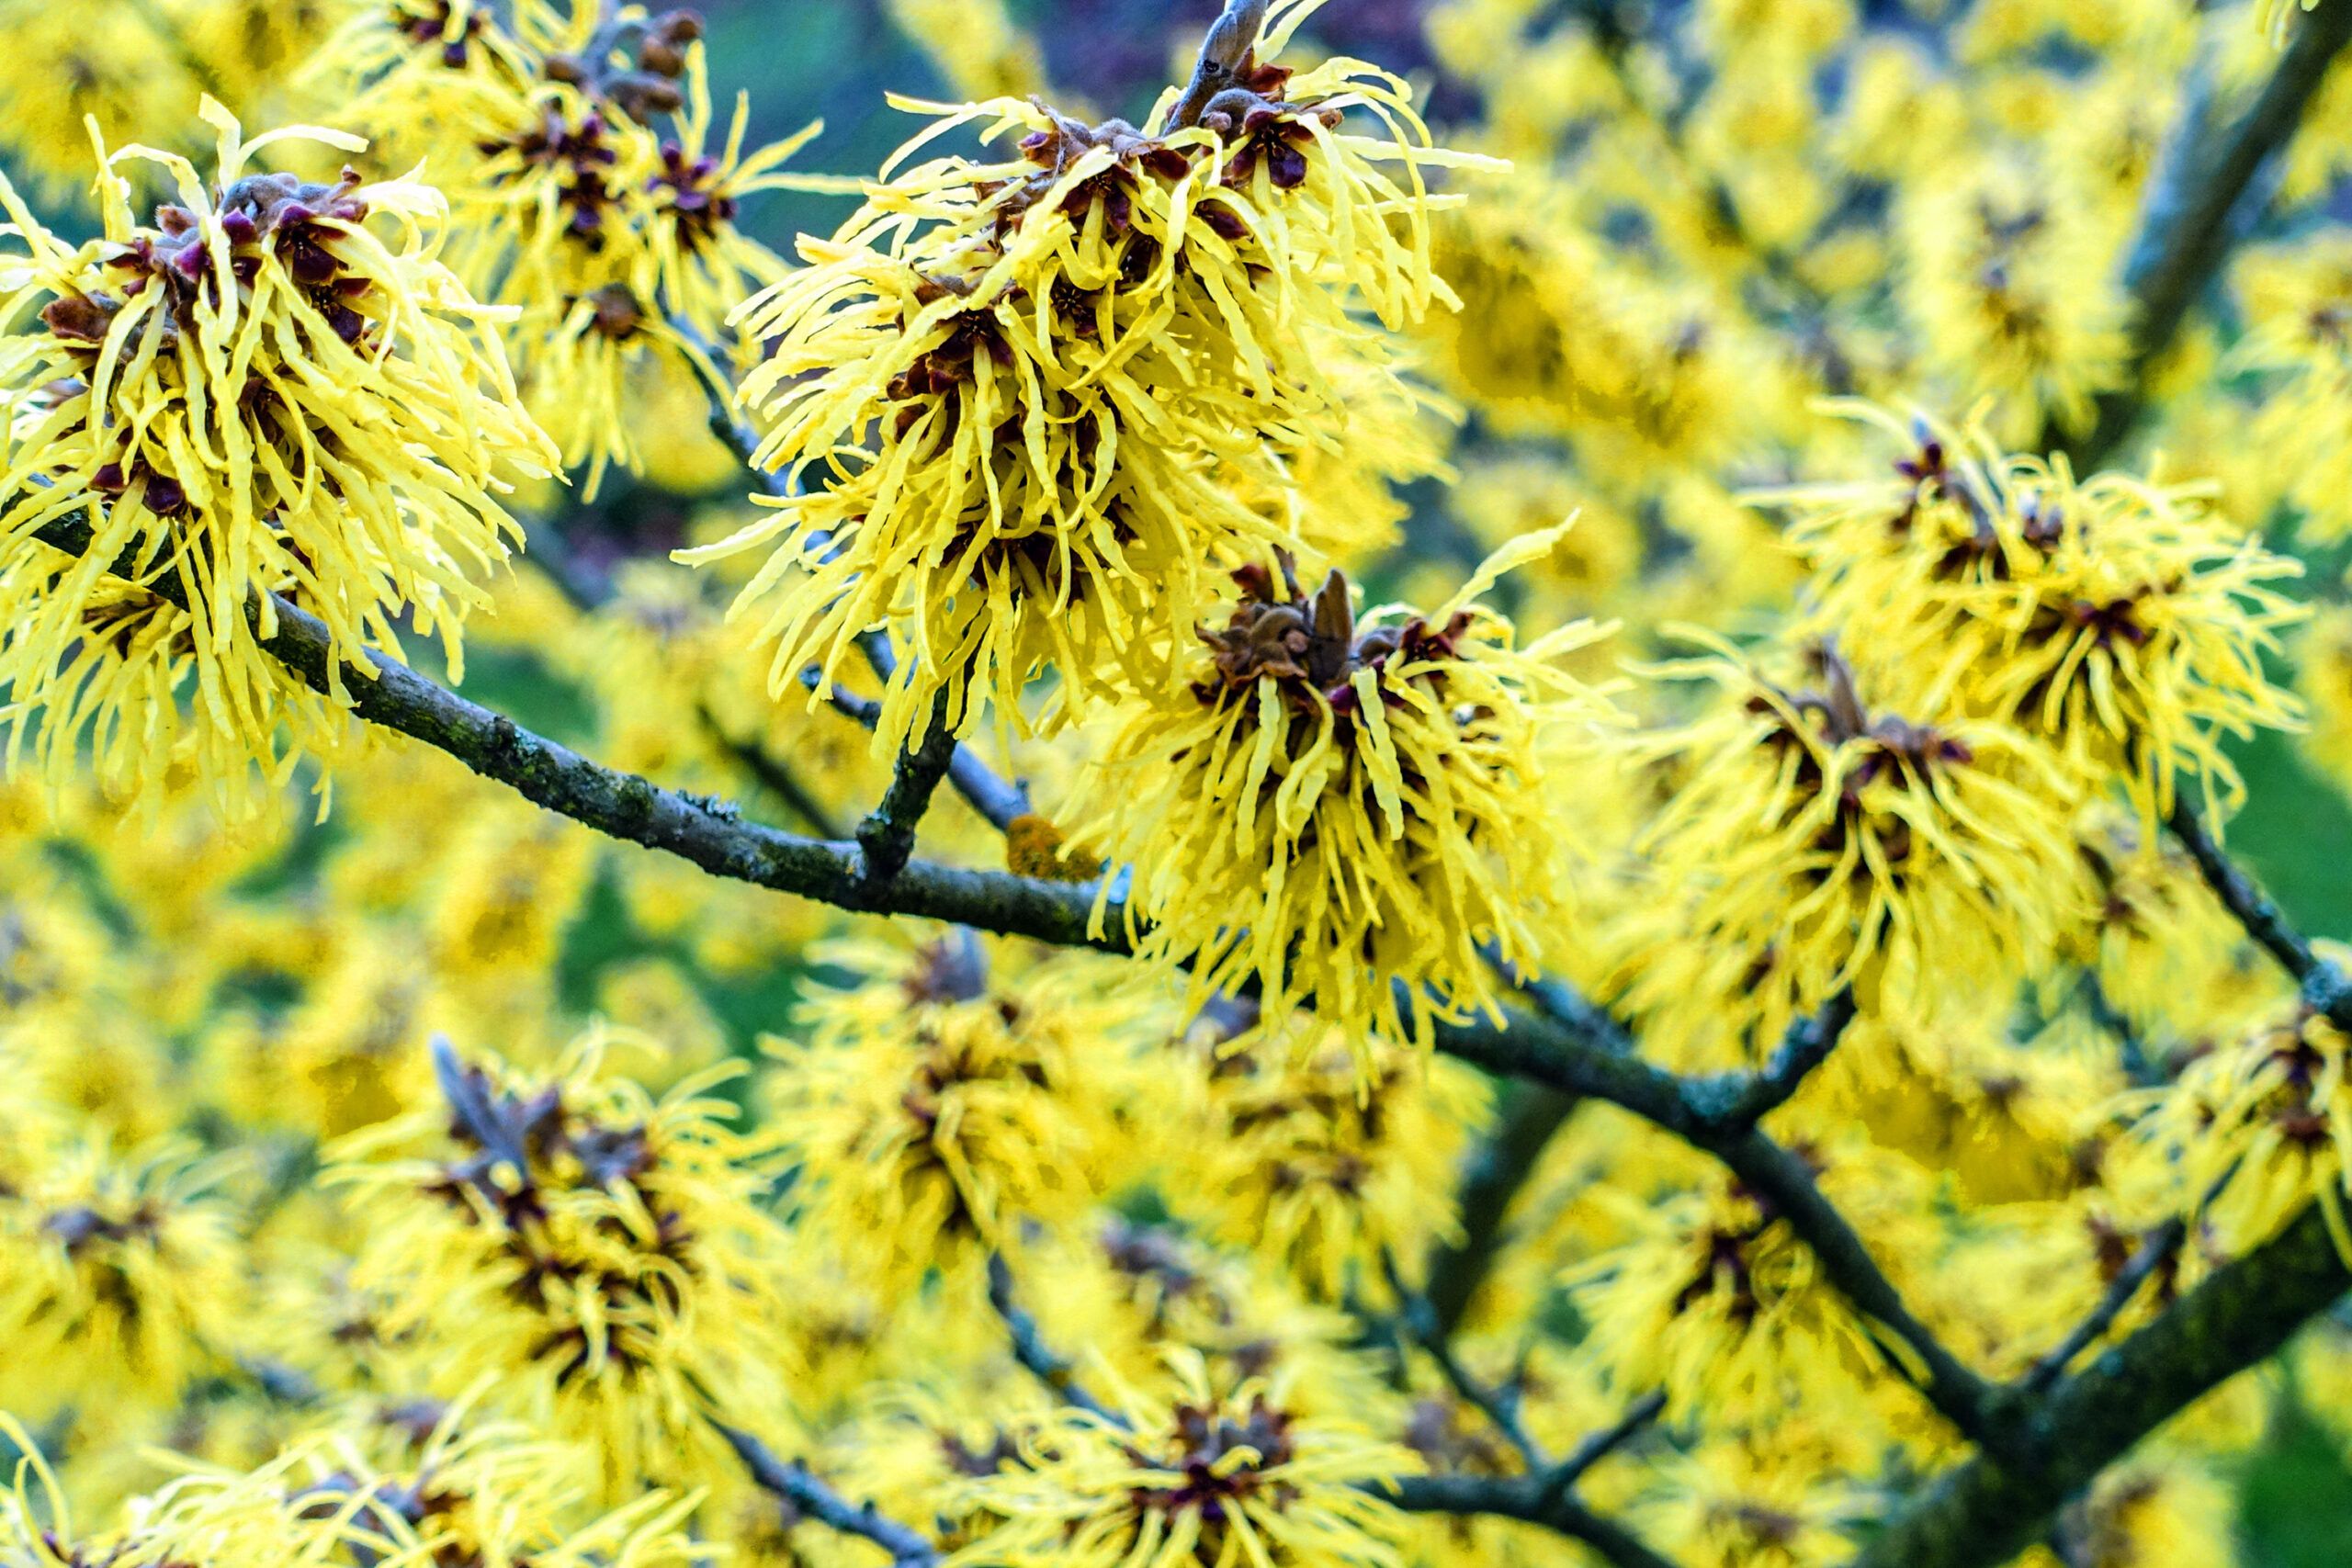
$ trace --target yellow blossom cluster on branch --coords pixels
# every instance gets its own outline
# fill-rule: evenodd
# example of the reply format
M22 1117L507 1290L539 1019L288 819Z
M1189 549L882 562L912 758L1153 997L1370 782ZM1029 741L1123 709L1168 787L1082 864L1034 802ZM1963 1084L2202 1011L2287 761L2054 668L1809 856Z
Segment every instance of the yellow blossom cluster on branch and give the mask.
M2352 1506L2312 1478L2352 1453L2349 935L2352 435L2352 9L2342 0L1694 0L1685 5L1229 0L1201 33L1138 1L654 6L622 0L137 0L84 8L0 2L0 1066L14 1091L0 1168L0 1545L56 1568L2272 1568L2278 1475L2323 1532Z

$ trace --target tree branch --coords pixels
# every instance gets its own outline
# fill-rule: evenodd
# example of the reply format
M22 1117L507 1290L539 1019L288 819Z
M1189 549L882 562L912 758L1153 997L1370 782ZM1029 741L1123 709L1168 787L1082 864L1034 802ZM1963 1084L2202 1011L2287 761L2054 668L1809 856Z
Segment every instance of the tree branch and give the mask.
M1168 127L1172 130L1195 126L1217 95L1237 85L1238 67L1251 52L1259 38L1268 7L1268 0L1229 0L1206 34L1191 78L1171 112Z
M2252 938L2282 965L2301 989L2305 1001L2340 1028L2352 1031L2352 985L2337 966L2318 954L2284 913L2220 847L2186 797L2177 799L2168 822L2171 831L2188 852L2210 888ZM2352 5L2328 6L2329 13L2352 11Z
M2272 1240L2221 1269L2143 1329L2063 1382L2034 1410L2014 1458L1983 1453L1949 1472L1894 1517L1849 1568L1993 1568L2036 1541L2052 1513L2149 1432L2220 1382L2272 1355L2302 1324L2343 1296L2352 1282L2317 1205L2312 1205Z
M2209 75L2201 71L2144 204L2141 231L2125 265L2125 285L2136 308L2123 385L2098 397L2091 430L2071 433L2053 425L2042 434L2041 450L2069 453L2080 471L2094 471L2112 454L2135 425L2146 408L2148 370L2173 343L2184 320L2267 197L2252 193L2266 166L2292 137L2330 65L2352 37L2352 7L2331 2L2303 18L2256 99L2234 123L2214 135Z
M949 761L947 779L966 803L1001 831L1033 809L1024 786L997 774L969 746L957 746ZM881 704L836 686L826 691L826 698L836 710L871 730L880 722ZM819 681L816 671L804 671L803 680L813 691Z
M1384 1250L1381 1261L1387 1283L1399 1303L1398 1318L1406 1331L1429 1355L1455 1391L1482 1415L1516 1450L1531 1471L1543 1469L1548 1461L1521 1419L1517 1393L1506 1388L1490 1387L1473 1375L1460 1360L1427 1295L1409 1290L1396 1269L1394 1258Z
M1486 1516L1515 1519L1545 1527L1587 1545L1615 1568L1676 1568L1675 1564L1654 1551L1624 1527L1598 1515L1569 1492L1547 1500L1540 1495L1532 1477L1492 1477L1452 1474L1399 1478L1376 1491L1406 1512Z
M1541 1477L1543 1495L1547 1501L1564 1495L1576 1485L1587 1472L1645 1429L1662 1414L1666 1401L1664 1393L1653 1393L1633 1404L1615 1425L1589 1435L1572 1452Z
M676 855L717 875L822 901L851 911L922 916L1059 944L1125 951L1123 936L1089 937L1092 889L916 862L885 885L867 877L858 845L804 838L743 820L731 805L657 786L642 777L603 766L434 682L388 656L368 651L362 665L345 665L345 683L355 716L446 751L482 776L509 786L536 804L619 840ZM260 646L317 692L331 690L332 642L323 623L281 598L275 604L278 630ZM46 524L36 535L44 544L75 557L90 548L90 529L82 513ZM176 578L160 577L142 586L176 604L185 597ZM137 581L135 561L115 562L117 575Z
M731 1446L757 1484L783 1500L797 1512L838 1532L867 1540L889 1554L893 1568L930 1568L943 1560L938 1548L908 1527L880 1514L871 1503L854 1507L800 1462L783 1461L751 1434L714 1419L712 1424Z
M2150 1279L2176 1256L2188 1236L2187 1222L2176 1216L2151 1230L2094 1309L2061 1343L2034 1365L2020 1385L2029 1392L2040 1393L2055 1384L2077 1356L2106 1334Z
M1709 1115L1724 1134L1744 1131L1792 1098L1811 1073L1830 1056L1857 1013L1857 1004L1850 987L1833 996L1816 1013L1793 1024L1761 1072L1694 1081L1685 1092L1704 1100L1708 1095L1721 1094L1724 1101Z
M719 748L761 786L823 840L838 840L842 835L829 811L801 782L791 768L757 743L734 739L707 705L697 705L697 715L706 731Z
M1507 1100L1498 1127L1468 1160L1457 1194L1462 1239L1435 1251L1428 1261L1426 1296L1437 1333L1450 1337L1460 1325L1508 1237L1507 1220L1510 1205L1537 1166L1546 1147L1580 1102L1577 1097L1539 1085L1521 1085Z
M898 876L911 856L920 822L926 814L939 784L947 776L959 746L947 716L947 697L943 691L934 699L927 730L916 747L897 756L890 783L876 807L860 823L855 835L864 852L865 874L874 881L887 882Z

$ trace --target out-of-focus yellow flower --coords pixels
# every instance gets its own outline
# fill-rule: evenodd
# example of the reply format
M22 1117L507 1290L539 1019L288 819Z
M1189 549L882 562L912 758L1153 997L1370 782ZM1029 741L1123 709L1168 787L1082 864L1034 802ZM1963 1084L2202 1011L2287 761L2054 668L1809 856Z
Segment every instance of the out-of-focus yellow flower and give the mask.
M1215 1389L1197 1356L1172 1361L1185 1390L1170 1401L1133 1396L1122 1401L1125 1427L1079 1412L1057 1413L1023 1438L1020 1463L967 1483L968 1501L1001 1519L966 1551L966 1561L1001 1568L1050 1560L1091 1568L1188 1559L1222 1568L1283 1561L1397 1568L1405 1518L1376 1493L1377 1483L1415 1467L1409 1451L1376 1441L1345 1423L1297 1419L1284 1406L1283 1390L1251 1382Z
M709 1095L727 1069L684 1080L658 1100L606 1066L606 1038L589 1036L545 1079L463 1066L449 1053L437 1061L447 1107L416 1113L343 1142L328 1180L350 1189L366 1231L352 1282L384 1300L383 1333L415 1337L427 1392L448 1398L488 1383L485 1407L586 1445L604 1495L628 1495L647 1479L692 1478L729 1459L706 1416L764 1424L783 1405L780 1274L786 1233L761 1201L775 1164L732 1125L736 1109Z
M1024 1224L1061 1228L1113 1188L1122 1152L1111 1111L1127 1056L1156 1041L1152 1010L1121 994L1103 960L1071 953L1008 966L967 934L908 951L862 943L828 951L828 959L858 976L848 989L815 991L800 1013L808 1043L768 1042L782 1069L771 1081L770 1131L800 1166L794 1199L808 1226L842 1269L899 1287L934 1268L962 1278L989 1253L1019 1247Z
M0 1323L17 1349L0 1379L6 1407L44 1419L76 1401L90 1399L168 1408L198 1374L219 1368L226 1334L238 1310L238 1263L232 1210L211 1190L225 1174L218 1163L199 1164L187 1145L167 1144L120 1156L92 1141L59 1141L19 1156L29 1162L0 1199Z
M1386 1301L1385 1263L1414 1283L1432 1246L1459 1237L1453 1205L1431 1198L1449 1190L1464 1152L1490 1116L1490 1094L1476 1074L1460 1064L1380 1042L1363 1057L1341 1036L1309 1024L1306 1040L1293 1042L1281 1032L1210 1049L1204 1145L1209 1150L1202 1178L1178 1195L1180 1210L1199 1206L1220 1240L1254 1250L1287 1270L1315 1299Z
M1669 1418L1704 1418L1734 1427L1790 1410L1849 1411L1864 1383L1893 1374L1886 1346L1828 1280L1812 1251L1765 1202L1722 1179L1712 1179L1700 1189L1633 1213L1636 1200L1623 1192L1609 1193L1640 1229L1629 1244L1601 1254L1570 1272L1577 1305L1593 1329L1587 1343L1614 1385L1631 1398L1646 1390L1663 1391Z
M43 197L62 201L87 196L92 120L100 135L115 144L154 133L154 127L178 123L195 106L200 88L158 11L130 4L65 7L30 0L11 0L0 8L0 26L11 42L7 63L0 73L0 141Z
M2325 1216L2340 1254L2352 1259L2352 1225L2346 1223L2342 1190L2347 1153L2352 1153L2352 1089L2346 1085L2347 1038L2323 1016L2299 1003L2187 1066L2176 1086L2135 1097L2145 1113L2135 1133L2171 1166L2167 1183L2181 1209L2212 1227L2220 1243L2233 1256L2267 1239L2288 1220L2315 1201Z
M1824 1568L1850 1557L1853 1548L1840 1527L1850 1517L1867 1512L1860 1485L1788 1462L1788 1450L1807 1440L1803 1432L1767 1432L1707 1441L1665 1464L1661 1483L1637 1509L1654 1545L1688 1568Z
M1036 43L1013 21L1002 0L888 0L890 19L923 53L956 97L971 100L1024 96L1043 90L1046 70Z
M2047 175L1988 155L1912 184L1901 212L1905 262L1902 297L1919 330L1927 365L1962 403L1988 395L1997 400L1996 427L2010 441L2032 442L2047 419L2077 431L2090 419L2094 396L2117 385L2124 373L2129 310L2118 279L2118 235L2050 187Z

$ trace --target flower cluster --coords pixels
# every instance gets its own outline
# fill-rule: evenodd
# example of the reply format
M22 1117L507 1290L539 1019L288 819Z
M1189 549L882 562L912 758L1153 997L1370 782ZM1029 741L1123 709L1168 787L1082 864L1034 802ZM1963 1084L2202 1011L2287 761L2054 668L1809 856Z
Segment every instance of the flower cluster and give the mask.
M521 1081L461 1063L445 1043L435 1049L447 1109L389 1122L346 1143L330 1179L354 1187L361 1213L381 1216L355 1268L354 1282L388 1299L379 1333L419 1339L433 1388L446 1398L496 1377L495 1404L593 1448L605 1489L617 1497L644 1479L675 1475L719 1441L704 1420L718 1400L747 1419L780 1402L775 1334L783 1234L758 1200L763 1174L709 1089L732 1075L723 1070L685 1080L660 1100L604 1067L605 1042L588 1039L545 1080Z
M909 652L888 693L876 743L895 750L926 731L933 707L960 733L990 705L1007 724L1024 726L1023 691L1050 671L1059 710L1075 713L1123 690L1165 691L1221 570L1272 563L1289 529L1290 466L1312 452L1340 453L1349 417L1342 400L1410 400L1358 310L1395 325L1452 300L1431 271L1427 168L1453 160L1430 148L1399 82L1344 58L1299 74L1271 62L1293 22L1275 20L1261 44L1232 44L1234 86L1204 106L1165 101L1148 125L1080 123L1040 106L1005 101L930 109L936 122L908 145L833 240L803 243L808 265L749 302L739 326L775 347L745 382L744 400L772 423L758 457L788 479L771 516L695 559L770 547L742 606L761 615L779 694L813 660L829 682L864 633L889 627ZM947 157L900 166L923 145L974 124L986 142L1017 141L1017 155L998 164ZM1348 131L1351 114L1375 116L1385 135Z
M443 137L463 137L464 156L436 172L466 238L452 264L486 298L514 310L504 331L531 404L556 437L567 468L585 467L593 497L609 463L642 468L639 411L655 378L682 375L713 381L725 374L711 344L745 297L784 276L783 261L737 226L745 200L795 183L779 166L822 129L815 124L779 142L747 148L748 99L740 99L722 140L718 139L698 15L683 9L649 19L638 6L622 6L607 27L590 5L562 8L529 0L508 17L487 6L401 4L350 26L333 52L344 70L366 85L343 118L401 149L425 129L424 146L439 152Z
M1271 1017L1308 1001L1362 1047L1374 1028L1390 1039L1426 1038L1430 1021L1494 1006L1499 989L1487 956L1524 963L1537 951L1536 918L1564 896L1555 828L1539 808L1548 751L1609 716L1605 701L1551 662L1595 634L1577 622L1519 649L1508 621L1474 602L1505 570L1552 544L1545 534L1515 543L1432 615L1357 616L1349 582L1334 570L1310 598L1284 559L1280 578L1260 568L1237 573L1242 601L1207 645L1189 696L1140 707L1109 743L1088 794L1105 804L1085 835L1137 867L1125 908L1131 933L1147 956L1190 966L1194 1002L1255 983Z
M400 647L396 617L442 639L456 662L458 622L485 598L480 581L520 536L502 498L514 476L545 472L545 439L523 412L486 313L437 258L445 206L431 189L404 182L315 184L254 167L255 154L290 136L356 150L331 132L296 130L247 139L226 111L208 100L204 117L220 134L210 182L183 160L134 147L103 159L105 236L76 246L51 235L6 186L0 196L28 252L11 274L0 367L10 426L0 579L13 612L0 665L19 715L48 715L34 741L59 778L88 740L110 783L150 789L186 749L225 791L237 789L250 761L278 784L303 750L334 744L333 704L348 701L344 666ZM277 634L281 603L318 617L330 638L323 702L264 650ZM169 171L177 197L141 222L117 168L143 158ZM60 527L81 529L78 559L55 547Z

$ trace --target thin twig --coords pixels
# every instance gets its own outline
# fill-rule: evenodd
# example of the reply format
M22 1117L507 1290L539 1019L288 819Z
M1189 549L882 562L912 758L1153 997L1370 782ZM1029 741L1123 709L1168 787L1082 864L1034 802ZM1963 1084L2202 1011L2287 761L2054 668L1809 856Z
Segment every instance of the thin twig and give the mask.
M1476 1408L1518 1450L1530 1471L1544 1469L1549 1462L1522 1423L1515 1392L1486 1384L1462 1364L1427 1295L1408 1287L1397 1269L1393 1256L1384 1251L1381 1264L1391 1292L1399 1302L1398 1320L1416 1343L1428 1354L1457 1393Z
M939 784L949 775L958 745L953 726L947 721L947 694L943 691L935 695L927 729L918 745L900 753L894 761L892 778L880 802L859 824L855 836L865 853L865 870L868 877L885 883L899 874L911 857L920 823L928 811Z
M1663 1392L1652 1393L1633 1404L1616 1424L1588 1436L1573 1451L1542 1476L1541 1497L1546 1502L1567 1494L1588 1472L1645 1429L1662 1414L1667 1401Z
M2116 1042L2123 1072L2137 1088L2157 1088L2168 1081L2168 1076L2149 1054L2145 1043L2129 1017L2113 1003L2095 968L2086 968L2076 990L2092 1021Z
M1001 1254L990 1256L988 1266L988 1292L989 1303L1006 1325L1016 1360L1069 1405L1123 1430L1128 1426L1126 1419L1088 1392L1076 1377L1073 1362L1048 1346L1035 1319L1018 1304L1011 1267Z
M2095 419L2086 433L2053 425L2044 432L2040 450L2068 453L2080 471L2095 470L2122 444L2147 408L2150 370L2173 343L2187 315L2267 197L2260 188L2265 170L2294 134L2330 66L2352 37L2352 7L2331 2L2302 18L2264 87L2244 114L2218 134L2211 126L2211 69L2200 66L2165 159L2149 187L2138 237L2127 257L2124 282L2136 310L2122 384L2097 399Z
M2105 1335L2146 1283L2176 1256L2188 1236L2187 1222L2175 1216L2151 1230L2096 1306L2063 1342L2035 1364L2019 1386L2037 1393L2053 1385L2083 1351Z
M2301 987L2305 1002L2341 1028L2352 1030L2352 985L2335 964L2319 955L2274 901L2223 851L2204 825L2186 796L2178 798L2167 822L2176 838L2189 853L2210 888L2252 938L2281 964ZM2349 5L2331 7L2331 11L2352 10Z
M801 782L793 770L759 743L736 739L707 705L697 705L697 714L707 734L731 760L820 837L831 841L844 836L830 812Z
M1675 1564L1645 1543L1627 1528L1593 1512L1570 1492L1544 1503L1526 1476L1500 1477L1446 1474L1399 1478L1383 1486L1368 1487L1408 1513L1495 1516L1544 1526L1585 1544L1615 1568L1675 1568Z
M1509 1237L1508 1214L1515 1199L1537 1168L1544 1151L1580 1102L1578 1098L1539 1086L1526 1084L1509 1096L1498 1124L1466 1163L1457 1193L1460 1238L1432 1253L1428 1264L1426 1294L1440 1333L1451 1335L1462 1323Z
M758 1485L785 1501L797 1512L840 1533L865 1539L889 1554L893 1568L930 1568L942 1561L941 1550L913 1529L881 1514L872 1503L854 1506L799 1461L783 1461L752 1435L713 1418L712 1425L728 1441Z
M1814 1014L1792 1024L1762 1071L1724 1079L1702 1080L1692 1088L1702 1092L1728 1091L1728 1100L1710 1116L1725 1134L1746 1130L1792 1098L1815 1068L1828 1058L1857 1015L1857 1001L1849 987L1838 992Z
M1033 810L1024 784L1005 779L988 765L967 744L957 748L950 760L947 779L966 803L1000 831ZM825 696L834 709L871 730L880 723L881 704L836 685L827 689ZM820 679L815 670L803 672L803 682L814 690Z

